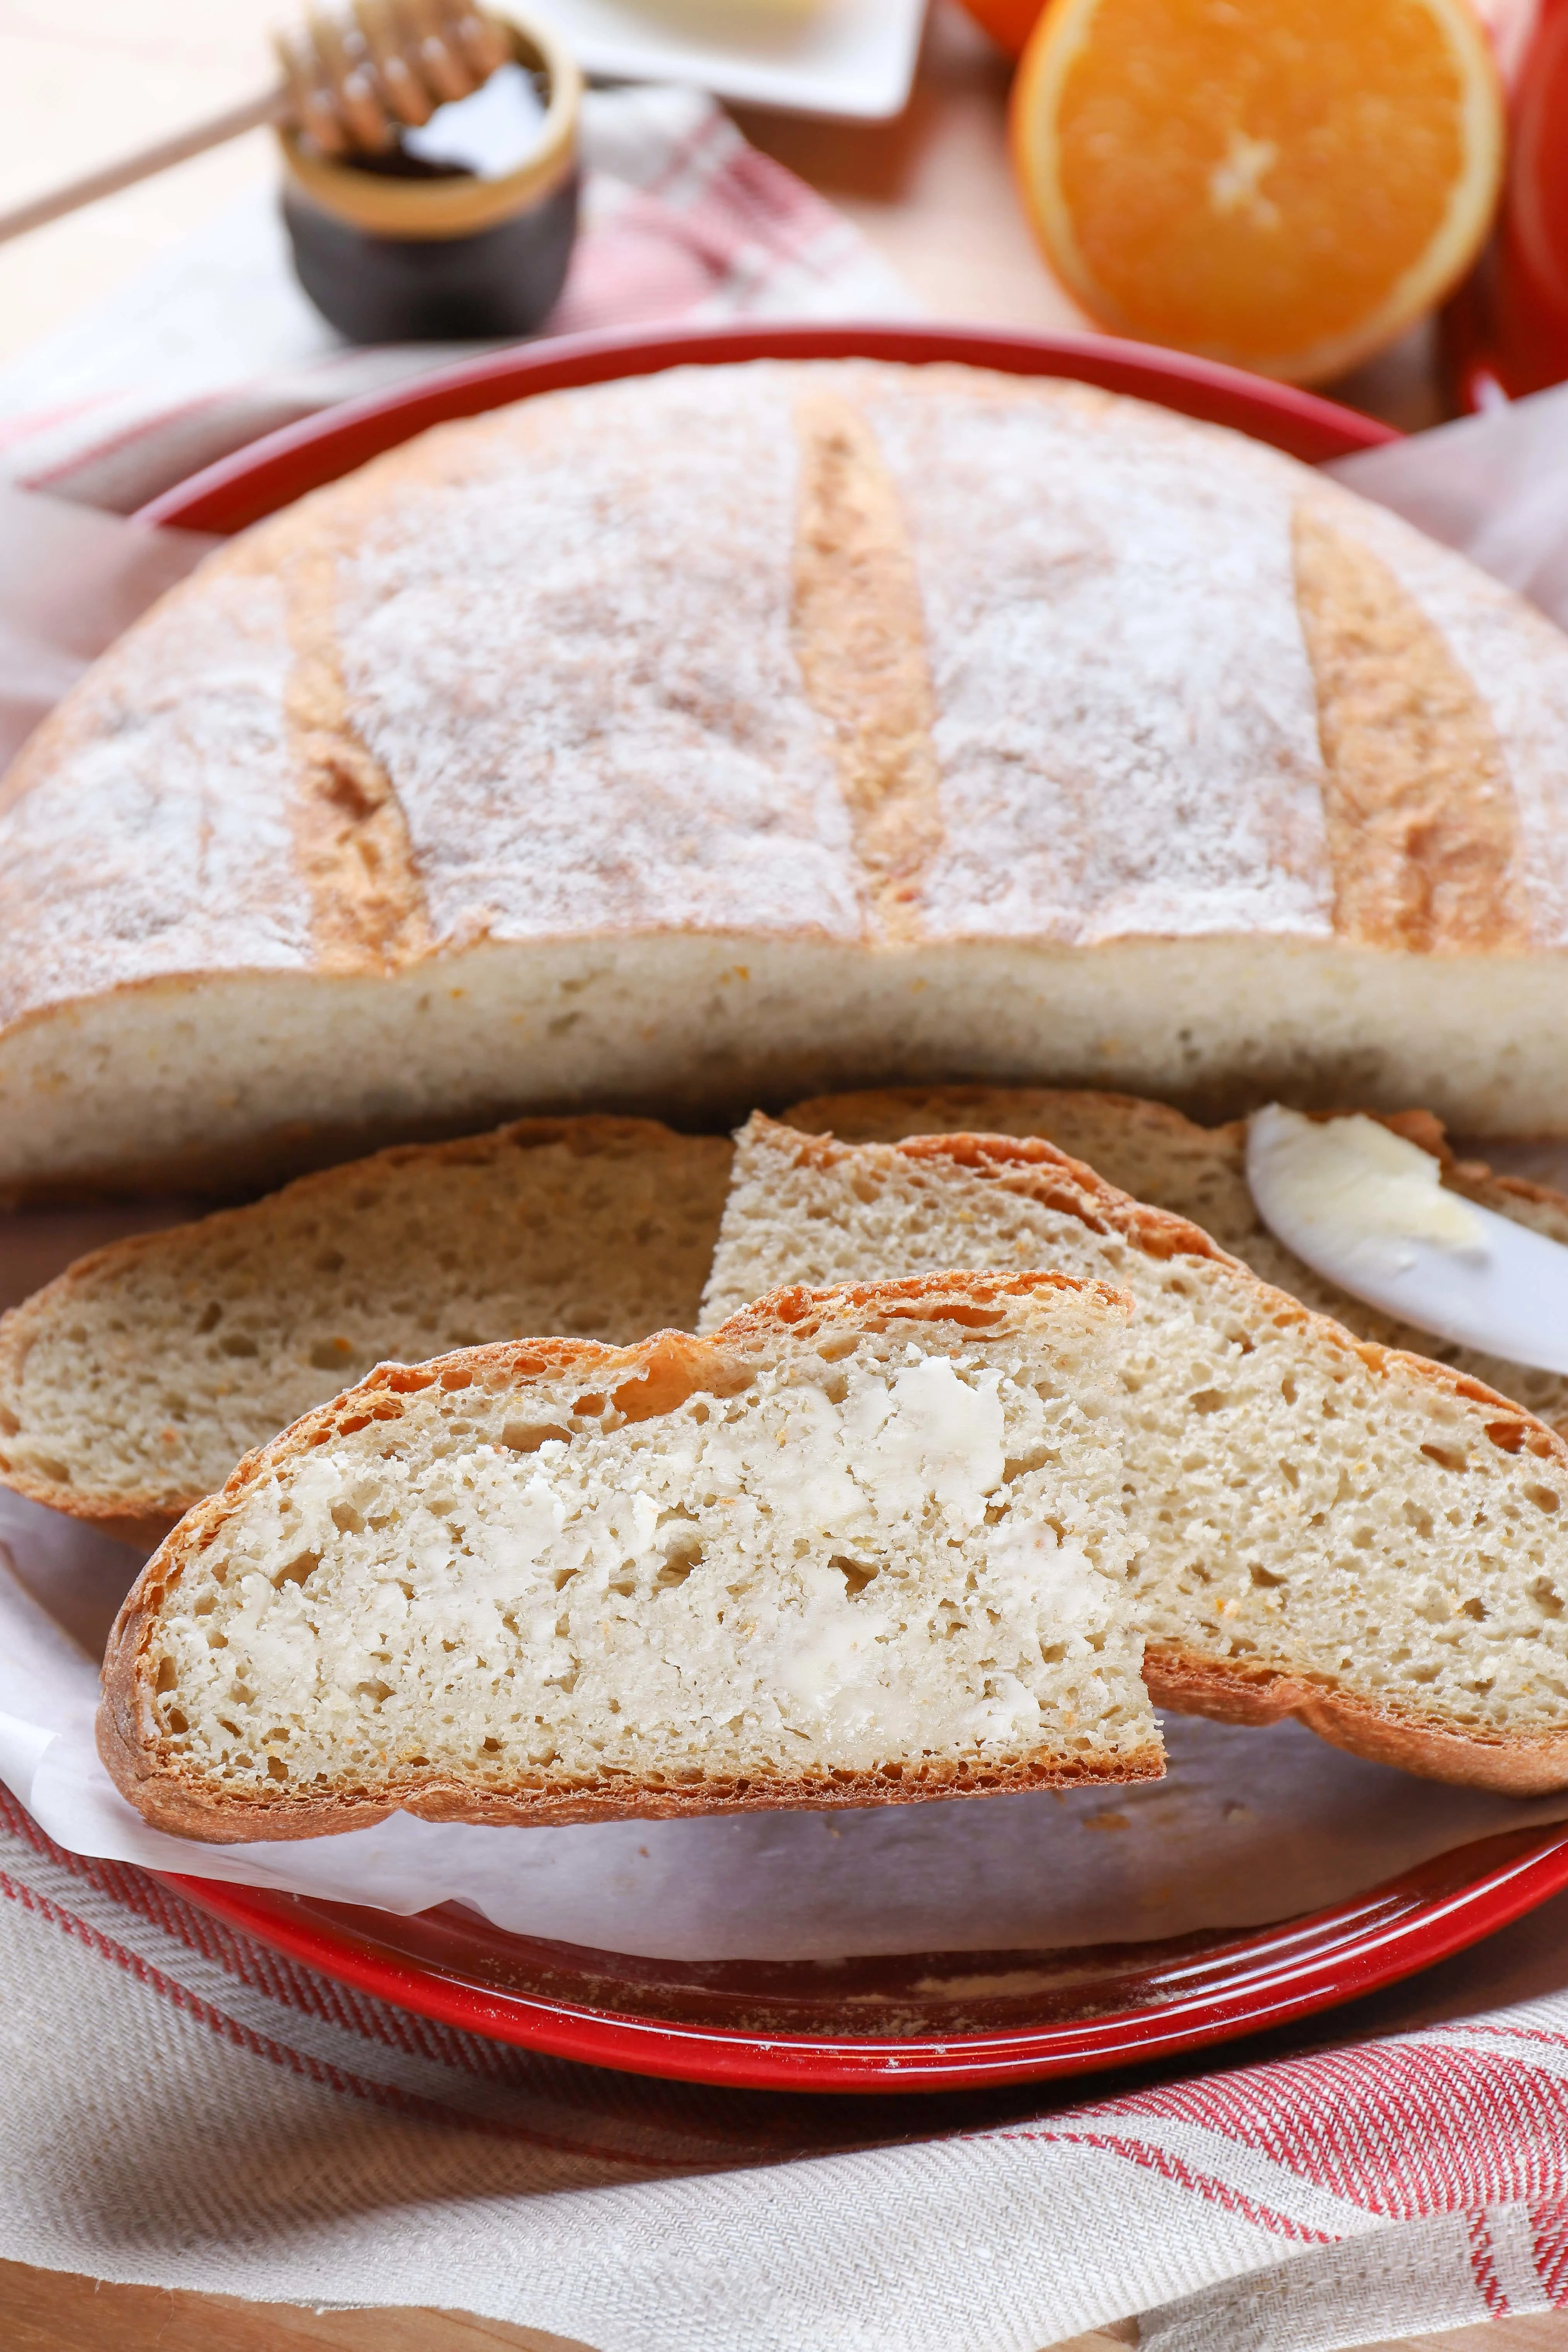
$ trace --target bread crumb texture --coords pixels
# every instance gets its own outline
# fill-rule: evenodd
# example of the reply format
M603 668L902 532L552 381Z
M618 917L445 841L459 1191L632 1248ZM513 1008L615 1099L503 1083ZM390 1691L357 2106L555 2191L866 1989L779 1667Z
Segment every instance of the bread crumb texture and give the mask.
M830 1132L846 1142L896 1141L919 1134L977 1131L1045 1139L1124 1192L1190 1220L1265 1281L1365 1339L1441 1361L1527 1408L1563 1434L1568 1434L1568 1376L1518 1364L1425 1333L1351 1295L1300 1260L1261 1221L1246 1178L1246 1122L1204 1128L1163 1103L1116 1095L1068 1090L953 1087L875 1090L803 1100L784 1114L787 1123L806 1132ZM1425 1112L1394 1113L1388 1123L1440 1159L1445 1187L1568 1245L1568 1198L1546 1187L1495 1176L1482 1162L1456 1160L1439 1122Z
M475 1350L414 1371L386 1370L248 1463L151 1561L110 1643L102 1746L111 1769L149 1817L207 1836L300 1835L405 1807L437 1818L556 1821L761 1804L863 1803L1158 1772L1161 1753L1126 1606L1128 1551L1106 1358L1126 1305L1099 1286L1032 1276L915 1284L764 1303L702 1343L668 1333L629 1351L582 1346Z
M705 1312L787 1278L816 1284L910 1275L939 1265L1051 1265L1124 1287L1135 1307L1118 1367L1135 1611L1147 1633L1155 1690L1172 1704L1255 1719L1295 1710L1334 1738L1446 1777L1524 1788L1568 1781L1568 1450L1553 1433L1478 1383L1416 1358L1363 1344L1264 1285L1191 1225L1128 1199L1047 1144L968 1134L856 1148L756 1119L742 1136Z
M541 1332L628 1342L664 1326L693 1326L725 1192L731 1149L725 1139L679 1136L654 1122L591 1117L529 1122L447 1145L401 1148L303 1180L259 1203L100 1250L0 1321L0 1476L34 1498L101 1522L145 1525L153 1541L193 1503L220 1486L240 1457L384 1360L419 1361L460 1347Z

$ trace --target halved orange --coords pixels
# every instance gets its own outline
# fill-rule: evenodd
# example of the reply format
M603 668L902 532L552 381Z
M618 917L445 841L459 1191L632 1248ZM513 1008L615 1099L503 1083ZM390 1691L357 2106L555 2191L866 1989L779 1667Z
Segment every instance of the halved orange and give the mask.
M1501 89L1485 35L1465 0L1050 0L1029 39L1013 89L1013 159L1035 230L1050 265L1091 317L1112 331L1215 356L1287 381L1321 381L1378 349L1442 298L1473 260L1496 206L1504 142Z

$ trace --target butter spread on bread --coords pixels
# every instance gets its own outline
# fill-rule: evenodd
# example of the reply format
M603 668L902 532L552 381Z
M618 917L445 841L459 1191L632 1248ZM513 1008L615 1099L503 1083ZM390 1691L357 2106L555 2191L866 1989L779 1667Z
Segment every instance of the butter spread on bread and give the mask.
M246 1461L154 1553L124 1607L108 1649L99 1746L119 1786L158 1827L209 1841L309 1836L375 1822L397 1807L428 1819L527 1824L791 1805L834 1807L1157 1776L1163 1764L1127 1609L1127 1539L1110 1363L1128 1303L1100 1285L1030 1274L974 1276L768 1298L702 1340L667 1331L630 1349L555 1339L467 1350L418 1368L387 1366Z
M1479 1383L1433 1361L1366 1342L1268 1286L1191 1223L1129 1198L1045 1140L969 1133L856 1146L754 1118L742 1133L703 1316L717 1321L744 1297L791 1279L814 1284L916 1276L935 1265L1050 1266L1124 1287L1134 1306L1118 1368L1132 1555L1131 1605L1147 1638L1146 1675L1156 1702L1231 1721L1264 1722L1292 1714L1338 1746L1437 1779L1523 1794L1568 1784L1568 1445L1553 1432Z

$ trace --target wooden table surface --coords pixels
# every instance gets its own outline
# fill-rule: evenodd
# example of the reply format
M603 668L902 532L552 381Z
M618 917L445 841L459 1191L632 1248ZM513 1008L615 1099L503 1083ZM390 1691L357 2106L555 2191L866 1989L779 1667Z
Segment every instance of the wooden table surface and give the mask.
M511 2352L592 2352L575 2340L463 2314L391 2308L320 2313L147 2287L99 2285L90 2280L0 2263L0 2338L8 2352L488 2352L488 2347L511 2347ZM1365 2352L1563 2352L1568 2346L1568 2314L1495 2322L1365 2347ZM1138 2339L1129 2325L1075 2337L1052 2352L1123 2352Z
M936 0L913 102L895 124L830 125L738 109L746 135L816 185L861 227L931 316L1049 330L1084 323L1037 261L1011 186L1004 141L1006 63L947 0ZM0 204L19 198L244 95L267 70L261 36L280 9L270 0L0 0ZM0 2262L0 2339L10 2352L479 2352L482 2346L528 2347L528 2352L583 2352L561 2337L464 2315L405 2309L321 2314L150 2287L114 2285ZM0 361L45 335L273 169L269 137L259 132L0 251ZM1426 338L1418 333L1335 391L1407 429L1440 416ZM1568 2314L1415 2337L1382 2352L1568 2352ZM1076 2338L1070 2352L1114 2352L1137 2337L1131 2326Z

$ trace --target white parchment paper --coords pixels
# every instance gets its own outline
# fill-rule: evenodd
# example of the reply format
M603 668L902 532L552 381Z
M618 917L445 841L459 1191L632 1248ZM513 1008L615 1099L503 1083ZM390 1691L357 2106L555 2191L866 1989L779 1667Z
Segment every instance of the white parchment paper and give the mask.
M0 483L0 770L85 667L155 598L183 577L219 541L203 533L146 529L97 510Z
M1204 1927L1257 1925L1321 1906L1488 1832L1568 1816L1568 1795L1529 1804L1439 1787L1337 1753L1292 1724L1260 1732L1167 1717L1168 1779L1153 1786L887 1807L838 1814L785 1812L531 1831L425 1824L405 1816L334 1838L247 1847L201 1846L153 1832L111 1786L92 1746L97 1654L138 1555L0 1489L0 1776L62 1846L88 1854L413 1912L449 1898L467 1902L502 1927L601 1948L672 1958L803 1958L884 1952L1014 1949L1166 1938ZM1339 478L1473 556L1568 625L1568 387L1335 466ZM78 670L153 594L198 560L205 545L13 490L0 509L0 759ZM89 1246L180 1214L180 1204L0 1218L0 1304L12 1304ZM1568 1169L1535 1149L1530 1171L1561 1181Z
M1168 1717L1169 1776L1158 1784L814 1813L793 1811L531 1830L424 1823L405 1815L336 1837L260 1845L203 1847L152 1831L110 1783L91 1742L99 1685L93 1659L64 1633L46 1604L56 1580L101 1580L106 1600L115 1580L109 1563L78 1555L49 1513L0 1498L0 1538L27 1579L0 1575L0 1774L50 1835L70 1851L411 1912L450 1898L467 1902L503 1927L605 1949L674 1958L809 1958L882 1952L1023 1949L1162 1938L1211 1926L1258 1924L1331 1903L1458 1843L1532 1821L1568 1818L1568 1796L1530 1805L1439 1787L1340 1754L1292 1724L1260 1732Z
M1348 488L1393 509L1433 537L1462 552L1568 628L1568 384L1337 462L1325 468Z
M1568 1816L1568 1796L1531 1804L1438 1787L1339 1753L1292 1724L1260 1732L1168 1717L1169 1776L1159 1784L875 1808L831 1814L788 1811L529 1831L424 1823L407 1816L331 1838L245 1846L201 1846L152 1831L109 1781L93 1745L99 1658L114 1612L140 1564L141 1554L0 1488L0 1776L58 1843L77 1853L410 1912L460 1899L504 1927L605 1949L677 1959L816 1958L876 1952L1008 1950L1161 1939L1208 1927L1259 1925L1343 1898L1434 1854L1496 1831ZM120 1233L179 1214L166 1208L22 1214L0 1221L0 1305L22 1297L75 1256Z

